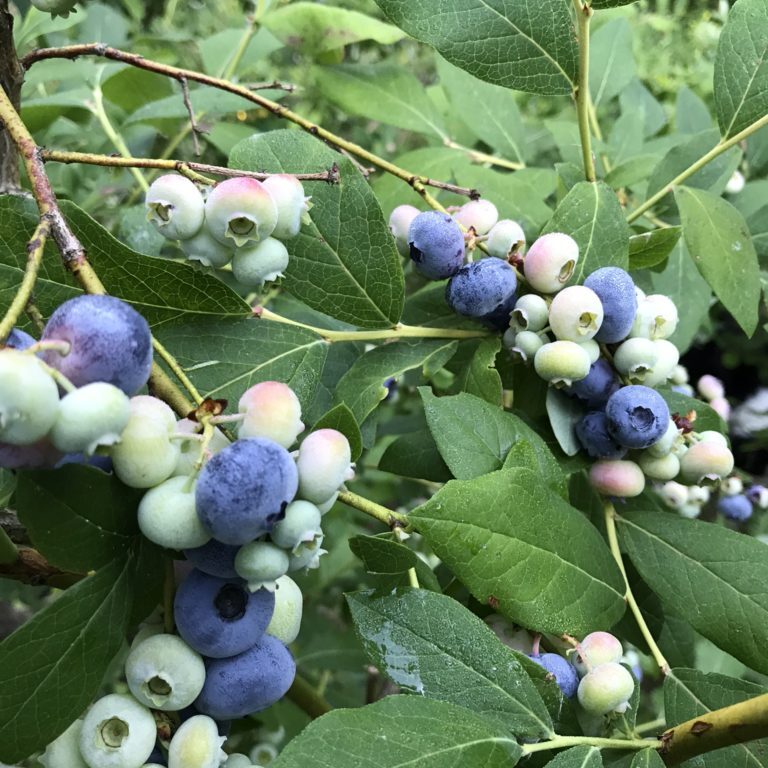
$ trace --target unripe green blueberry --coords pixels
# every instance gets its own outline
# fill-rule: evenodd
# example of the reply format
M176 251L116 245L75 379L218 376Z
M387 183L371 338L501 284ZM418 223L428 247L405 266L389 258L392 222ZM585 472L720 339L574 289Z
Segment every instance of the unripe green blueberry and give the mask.
M603 320L603 309L601 301L595 292L584 286L571 286L564 289L555 295L549 309L549 321L552 331L559 340L565 340L577 342L584 342L593 338L600 328Z
M689 501L689 495L688 488L680 483L673 481L668 481L657 491L665 505L673 509L679 509Z
M80 752L79 742L83 721L79 719L71 724L65 731L46 747L45 751L39 760L46 768L89 768Z
M40 11L51 13L53 19L60 15L63 18L67 18L70 12L75 12L75 7L77 0L31 0L31 4Z
M589 353L577 343L570 341L556 341L544 345L535 353L534 364L536 372L540 377L556 386L567 386L578 380L585 378L589 372L591 363Z
M502 343L505 349L511 353L513 352L515 344L515 340L518 332L514 326L511 326L505 330L502 336Z
M600 357L601 353L600 346L595 339L590 339L586 341L577 342L588 354L590 361L590 365L594 364Z
M315 503L321 513L321 515L325 515L334 505L338 499L339 493L337 490L330 498L323 502Z
M238 403L239 412L245 415L238 428L239 438L252 437L261 437L270 439L287 449L295 443L298 436L305 428L301 418L301 405L294 391L284 383L275 381L265 381L254 385L244 392Z
M640 466L645 473L647 477L657 481L668 481L673 479L679 474L680 468L680 461L675 454L670 453L662 457L658 457L651 455L646 450L640 455L639 462Z
M600 493L607 496L622 498L634 497L640 495L645 487L645 476L641 468L635 462L624 460L601 460L592 465L589 475L592 486Z
M272 237L267 237L257 244L241 248L236 252L232 261L232 271L236 280L245 287L260 288L267 282L271 282L281 278L289 262L289 254L284 244L280 241Z
M734 463L734 456L728 448L716 442L707 441L691 445L681 460L681 473L684 480L695 483L710 482L726 477L733 471Z
M272 197L277 209L277 223L271 236L282 240L296 237L299 233L302 223L306 224L310 223L309 211L311 207L310 197L305 196L303 185L295 176L287 174L277 174L269 177L262 182L264 187Z
M284 517L275 524L270 533L270 539L278 546L284 549L294 551L301 545L312 541L321 534L321 513L317 506L308 501L297 500L292 502L286 507Z
M128 423L123 431L120 442L112 447L110 454L112 458L115 472L120 480L128 486L138 488L148 488L158 485L172 475L179 458L179 445L170 438L175 431L176 423L175 415L168 405L156 398L149 396L136 396L131 399L131 410Z
M116 694L110 694L96 701L84 717L79 743L81 754L91 768L140 768L148 759L154 747L156 739L156 723L150 710L142 705L131 696Z
M653 294L644 297L638 304L638 308L632 328L629 336L652 339L665 339L670 337L675 331L678 321L678 312L676 306L672 300L660 294Z
M199 547L211 540L211 535L203 526L196 512L195 503L195 483L190 477L174 476L162 482L145 493L138 507L138 524L143 534L152 542L162 547L177 550Z
M192 181L178 174L167 174L157 178L146 191L145 202L147 210L147 219L152 222L161 234L170 240L185 240L191 238L200 231L204 220L204 202L201 193Z
M299 476L298 497L316 504L325 502L340 489L343 483L354 478L354 473L351 463L351 450L348 440L342 433L332 429L321 429L313 432L305 438L300 447L296 462Z
M595 715L604 715L613 712L622 713L626 711L630 699L634 690L634 680L631 674L619 663L611 662L596 667L582 678L577 693L579 702L586 711Z
M526 239L524 231L517 222L507 219L502 219L495 224L488 233L488 237L486 244L489 254L498 258L508 258L516 246L520 249L525 247Z
M397 248L402 257L407 257L410 255L410 248L408 240L408 233L412 220L421 212L417 208L411 205L404 204L396 207L392 212L389 219L389 228L395 240Z
M715 430L705 430L697 434L698 442L714 442L719 444L724 447L729 447L727 437L721 433Z
M300 588L289 576L284 575L276 579L274 612L265 632L281 641L284 645L288 645L293 642L299 634L303 609L303 598Z
M598 631L589 634L580 642L577 651L572 657L572 662L580 676L584 676L592 669L606 663L619 662L624 652L621 642L609 632Z
M320 557L324 554L326 554L326 550L321 547L323 540L322 534L312 541L299 546L298 550L290 555L289 572L305 569L315 569L319 567Z
M526 279L531 287L538 292L550 294L560 291L567 283L573 274L579 255L578 243L568 235L561 233L551 233L539 237L531 246L526 255L524 269Z
M617 371L628 378L631 383L635 384L644 383L646 378L653 372L658 360L659 351L654 342L647 338L631 338L621 343L614 353L614 365Z
M680 354L678 349L675 344L665 339L658 339L653 341L658 353L657 361L653 369L646 375L643 383L647 386L654 387L666 383L673 373L675 368L678 364Z
M171 740L168 751L168 768L217 768L226 759L226 755L221 748L226 738L219 735L216 722L211 718L205 715L195 715L182 723Z
M177 711L190 705L198 697L205 681L205 667L202 657L185 643L180 637L170 634L156 634L133 646L125 662L125 674L128 685L135 698L142 704L148 707L165 711Z
M527 630L522 629L518 629L507 619L498 614L489 614L484 620L487 625L491 628L501 642L508 647L518 651L527 655L532 653L533 642L533 638Z
M455 220L467 230L473 228L476 235L486 235L498 221L498 211L495 205L491 202L485 199L478 199L476 200L471 200L460 207L460 208L454 215Z
M188 476L192 474L203 449L201 442L197 440L191 439L189 440L179 440L179 453L177 462L173 472L173 476ZM210 441L205 448L207 455L214 455L230 444L230 440L222 433L220 429L216 428ZM177 423L175 432L190 435L202 433L202 426L197 422L187 419L180 419Z
M666 431L658 441L647 448L646 451L648 455L658 458L662 458L672 452L673 448L682 435L674 420L670 419L668 427Z
M546 336L542 337L542 334L537 333L530 331L521 331L515 335L514 341L510 351L514 359L518 359L522 362L528 362L534 359L537 352L545 343Z
M241 753L231 753L221 765L221 768L254 768L250 758L246 755Z
M516 303L511 315L511 321L510 326L519 331L530 331L537 332L543 330L549 322L549 308L546 301L542 297L535 294L526 294L517 299Z
M255 541L241 547L235 558L235 569L240 577L247 581L249 590L253 593L262 588L274 592L277 578L286 574L289 568L289 555L281 548L271 542L261 541Z
M106 382L94 382L66 394L60 401L58 415L50 434L50 438L55 447L64 452L84 452L91 455L99 446L107 446L118 442L128 422L130 413L130 400L122 390Z
M262 183L250 177L238 177L225 180L216 186L205 201L205 219L208 230L215 239L225 245L241 247L250 242L259 242L270 236L276 227L278 219L278 211L274 200Z
M204 226L196 235L189 239L181 241L181 248L188 260L197 261L208 267L217 268L223 267L232 260L234 253L232 247L219 243Z
M60 404L57 385L36 356L12 349L6 348L0 352L0 441L14 445L28 445L36 442L45 436L53 426L58 416Z

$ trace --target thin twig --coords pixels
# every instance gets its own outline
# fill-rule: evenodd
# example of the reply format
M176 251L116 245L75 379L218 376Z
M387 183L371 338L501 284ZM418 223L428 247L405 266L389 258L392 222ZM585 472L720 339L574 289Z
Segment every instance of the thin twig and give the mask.
M192 106L189 90L188 81L186 77L180 77L179 82L181 86L184 105L188 113L190 122L194 154L198 157L201 155L201 151L198 134L201 132L196 122L194 110Z

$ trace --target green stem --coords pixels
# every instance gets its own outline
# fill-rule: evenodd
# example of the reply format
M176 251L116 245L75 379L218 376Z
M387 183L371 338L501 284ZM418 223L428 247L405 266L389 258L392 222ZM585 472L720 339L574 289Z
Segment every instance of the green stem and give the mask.
M294 681L286 695L289 699L312 718L317 718L331 711L332 707L314 688L305 678L300 675L296 675Z
M398 324L388 329L365 331L336 331L319 328L284 317L264 308L258 308L257 316L271 321L299 327L312 332L329 342L352 341L365 341L384 340L402 338L430 338L463 339L483 337L490 335L487 331L474 331L446 328L436 328Z
M197 389L188 377L178 362L162 344L153 335L152 340L153 348L168 366L176 377L185 388L196 404L200 404L204 398Z
M631 589L622 557L617 535L615 519L616 515L613 505L610 501L604 501L604 516L610 550L621 572L625 585L625 598L654 659L664 675L670 674L670 666L657 644L642 614Z
M660 190L649 198L640 206L627 216L628 223L632 223L639 218L676 187L717 157L729 149L738 144L763 127L768 126L768 113L761 118L737 134L726 140L722 140L712 149L679 174Z
M652 721L636 725L634 730L636 734L640 734L657 731L665 726L666 722L666 718L659 718Z
M519 170L526 167L525 163L513 161L476 150L449 139L444 139L444 146L455 149L466 153L471 160L476 163L486 163L511 170Z
M6 531L0 526L0 565L9 565L15 563L19 557L19 552L16 546L10 538Z
M354 493L347 491L343 491L339 493L338 500L373 517L391 528L399 526L408 529L410 526L407 515L396 512Z
M415 568L409 568L408 573L409 583L412 588L419 589L420 586Z
M646 739L618 739L583 736L556 736L552 739L532 744L526 744L522 745L523 756L538 752L584 745L596 747L600 749L640 750L651 748L659 749L662 745L662 741Z
M592 154L589 112L590 97L589 90L589 67L590 21L593 11L589 5L582 4L581 0L573 0L577 18L579 45L579 77L575 96L585 175L587 181L594 182L596 178L594 159Z

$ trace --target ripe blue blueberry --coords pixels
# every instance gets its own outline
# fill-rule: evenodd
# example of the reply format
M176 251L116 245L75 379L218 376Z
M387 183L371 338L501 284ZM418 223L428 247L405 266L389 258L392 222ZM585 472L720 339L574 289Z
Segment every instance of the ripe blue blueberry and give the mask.
M642 385L624 386L612 395L606 403L606 413L609 431L617 442L628 448L647 448L661 438L668 429L670 414L667 404L658 392Z
M225 579L236 578L237 574L234 564L237 553L240 549L240 545L223 544L215 539L211 540L201 546L184 550L185 557L199 570L210 575Z
M603 411L592 411L584 416L577 424L575 429L577 437L582 446L589 456L593 458L620 459L627 453L627 449L616 441L608 431L606 415Z
M251 594L240 579L220 579L194 569L179 586L174 601L174 617L179 633L189 646L202 655L213 658L222 658L236 655L251 647L263 634L271 619L275 600L273 593L263 589Z
M727 519L739 522L747 521L752 515L753 511L752 503L746 495L742 494L728 496L721 496L717 505L718 509Z
M17 328L12 328L12 329L6 340L5 345L11 349L22 350L26 349L36 343L35 339L25 332Z
M290 652L280 641L266 634L246 651L234 657L210 661L207 667L204 687L195 704L198 710L215 718L226 719L243 717L267 708L281 699L291 685L295 676L295 663Z
M49 318L42 335L42 341L64 341L70 344L69 354L63 355L53 349L41 353L45 362L58 370L78 387L97 381L111 383L129 395L135 394L148 380L152 362L152 343L149 327L145 319L129 305L115 297L102 295L82 295L62 303Z
M634 282L627 272L617 267L604 267L590 274L584 282L584 286L593 290L599 297L603 307L604 315L602 324L595 337L598 342L607 343L616 343L626 338L631 331L637 309L637 301Z
M499 330L504 330L509 326L510 315L515 305L517 278L514 268L505 261L491 257L465 265L452 277L446 287L446 300L450 307L459 314L477 319Z
M565 391L585 402L588 408L595 409L603 408L608 399L620 386L619 380L612 366L604 359L599 359L592 364L586 377L575 382Z
M285 507L294 499L298 485L298 474L295 463L287 450L273 441L262 438L243 438L223 449L206 463L199 476L196 491L196 504L198 516L213 537L226 544L245 544L269 531L283 515Z
M529 657L543 668L554 677L557 684L566 698L571 698L576 694L579 682L578 676L575 669L568 661L558 654L552 653L544 653L540 655L530 655Z
M36 442L25 445L17 445L4 442L0 442L0 467L8 469L29 469L52 468L62 459L62 455L51 443L46 437Z
M199 232L204 222L204 203L201 193L191 180L177 174L167 174L157 178L146 192L145 203L147 210L147 219L152 222L162 235L171 240L183 240L191 238Z
M408 241L410 249L410 255L416 269L429 279L438 280L454 276L464 262L464 236L459 225L450 215L435 211L426 211L418 214L412 221L408 231Z

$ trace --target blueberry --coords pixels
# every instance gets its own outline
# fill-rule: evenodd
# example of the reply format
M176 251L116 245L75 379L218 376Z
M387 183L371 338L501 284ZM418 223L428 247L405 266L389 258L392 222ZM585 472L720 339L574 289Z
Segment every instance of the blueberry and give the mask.
M579 682L577 673L573 666L565 659L560 655L552 653L546 653L539 655L529 655L531 659L542 667L549 673L553 675L557 684L566 698L571 698L576 694Z
M283 515L285 508L295 495L298 485L298 473L294 461L285 448L270 440L259 438L247 438L238 440L218 453L206 463L199 475L196 492L197 515L213 537L226 544L244 544L268 532Z
M609 632L598 631L589 634L579 643L578 651L572 659L573 665L580 676L586 675L589 670L605 663L619 662L624 652L621 642Z
M298 436L305 428L301 420L301 405L294 391L284 383L275 381L264 381L252 386L243 393L238 404L239 412L245 415L239 425L238 432L239 437L260 437L272 440L287 449L295 443Z
M177 550L200 547L206 544L212 538L196 515L195 498L195 482L188 477L174 476L147 491L138 506L138 522L141 532L152 542L162 547Z
M457 273L464 261L464 236L459 225L450 215L436 211L426 211L418 214L412 221L408 231L408 241L410 249L410 255L416 269L429 279L438 280L450 277Z
M209 542L198 547L185 549L184 553L187 559L198 569L207 574L222 578L236 578L237 574L234 564L237 553L241 545L224 544L212 538Z
M516 245L521 249L525 247L526 239L524 231L517 222L507 219L501 219L491 229L488 234L488 238L486 242L489 255L504 259L508 258Z
M60 16L66 19L73 10L77 0L31 0L31 4L38 9L45 12L49 12L53 18Z
M603 309L600 299L592 290L584 286L570 286L557 293L552 300L549 311L549 321L552 331L557 339L574 341L578 343L585 342L593 338L601 326L603 319Z
M599 359L592 364L586 377L575 382L566 390L568 394L572 395L585 402L589 409L598 409L604 407L609 397L621 387L619 380L612 366L604 359Z
M188 260L198 261L205 266L216 268L221 268L232 261L234 252L231 248L220 243L210 234L206 228L202 228L194 237L180 242L181 248Z
M636 314L630 334L633 337L639 337L653 339L666 339L674 333L679 319L677 308L673 301L666 296L659 294L644 296L638 303Z
M635 683L631 673L620 664L615 662L610 662L599 665L583 677L578 687L578 701L586 711L595 715L604 715L612 712L623 713L628 707L630 699L634 690Z
M450 307L459 314L477 319L499 330L504 330L509 326L510 315L515 305L517 282L517 278L514 268L505 261L491 257L464 266L452 277L446 287L446 300Z
M205 202L205 220L206 226L211 235L222 244L231 247L241 247L250 242L259 242L270 236L277 226L278 220L278 211L275 201L261 182L249 177L236 177L220 182L208 196Z
M746 521L752 516L753 510L752 503L746 495L742 494L728 496L721 496L717 505L718 509L727 519L740 522Z
M272 237L267 237L260 242L238 249L232 261L232 272L238 283L248 288L261 289L266 282L272 282L284 276L284 272L289 262L289 254L285 245L279 240Z
M498 211L495 205L490 201L483 199L471 200L460 207L454 216L455 220L466 229L473 228L476 235L486 235L498 221Z
M747 488L746 494L752 503L762 509L768 508L768 488L762 485L756 484Z
M577 437L582 446L589 456L593 458L620 459L626 454L627 449L615 441L608 430L606 417L604 411L592 411L584 416L577 424L575 429Z
M35 339L25 332L17 328L12 328L5 343L6 347L20 351L28 348L36 343Z
M524 269L525 277L529 285L538 292L549 294L556 293L564 287L572 276L579 257L579 246L569 235L561 233L549 233L538 238L531 246L526 255Z
M129 395L135 394L148 380L152 362L152 343L149 327L145 319L128 304L112 296L96 295L82 295L62 303L50 317L42 335L42 341L66 341L72 346L65 356L54 350L47 350L41 354L45 362L60 371L77 387L97 381L111 383Z
M605 343L616 343L626 338L631 331L637 309L637 301L634 282L627 272L617 267L605 267L595 271L586 278L583 285L595 291L603 305L604 316L602 324L595 337L597 341Z
M221 747L226 739L219 734L217 724L212 718L205 715L195 715L184 721L172 737L168 750L168 768L217 768L227 758Z
M303 597L300 588L289 576L283 575L277 579L275 590L275 606L273 615L265 633L276 638L286 645L292 643L298 635L300 630L303 608Z
M311 206L310 198L305 195L303 185L295 176L288 174L276 174L265 179L262 183L272 198L277 209L278 219L271 236L281 240L293 238L298 235L302 224L309 224L311 220L308 213Z
M304 543L314 541L321 533L321 513L317 506L304 500L296 500L287 506L284 518L275 524L270 534L270 538L277 546L290 550L294 550Z
M716 479L718 480L730 474L734 467L734 457L729 448L718 441L708 440L690 446L686 453L681 457L681 473L684 480L695 483L708 482Z
M205 685L195 704L199 710L215 718L238 718L265 709L280 700L290 687L295 676L295 663L290 652L280 641L266 634L250 649L234 657L210 661L207 666Z
M620 498L634 497L640 495L645 487L645 476L641 468L634 462L626 460L601 460L594 463L590 469L589 478L591 485L600 493L606 496Z
M351 460L351 450L348 440L342 433L332 429L320 429L312 432L302 442L296 462L299 480L298 497L319 506L336 494L345 481L351 480L354 476Z
M571 386L573 382L583 379L588 375L591 365L588 351L581 345L571 341L556 341L542 345L536 352L534 359L534 367L537 375L555 386Z
M531 293L521 296L516 302L510 320L510 326L519 331L529 331L538 332L543 330L547 325L549 321L549 308L546 301L540 296Z
M724 385L722 381L714 376L707 374L699 379L696 386L699 393L702 397L708 401L725 397L725 392Z
M80 752L79 742L83 721L79 719L71 724L68 728L46 747L45 752L39 759L45 768L88 768L88 764L84 760Z
M670 453L665 456L660 457L649 454L647 450L642 452L638 459L638 463L648 478L658 481L668 481L674 479L680 473L680 460L674 453Z
M46 437L36 442L25 445L18 445L0 442L0 467L8 469L32 469L51 468L57 465L62 459L62 455L51 443Z
M253 592L263 588L275 592L276 580L287 573L290 564L289 555L281 548L270 542L264 541L255 541L241 547L235 559L235 567L239 576L247 581L248 589Z
M398 205L392 212L389 219L389 228L394 238L398 250L402 256L409 256L408 234L410 226L413 220L420 212L417 208L411 205Z
M275 600L273 593L263 589L251 594L240 579L220 579L194 569L179 586L174 601L174 617L179 633L189 646L202 655L214 658L222 658L236 655L251 647L263 634L271 619Z
M177 174L167 174L157 178L146 192L145 203L147 210L147 218L165 238L183 240L191 238L201 229L204 219L204 203L201 193L191 180Z
M628 448L647 448L661 438L667 430L670 418L668 406L660 394L650 388L640 385L632 385L621 388L610 397L606 405L606 413L609 431L618 442Z

